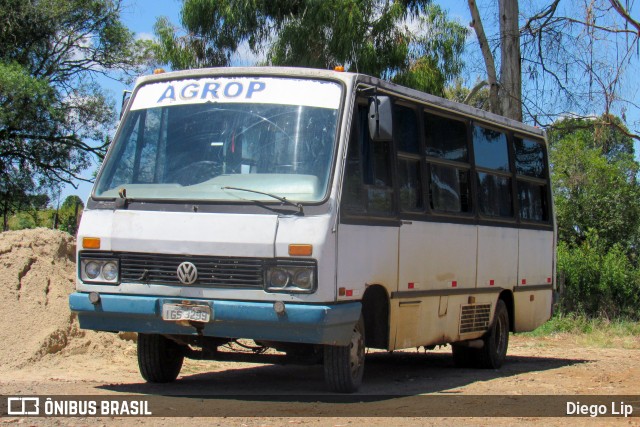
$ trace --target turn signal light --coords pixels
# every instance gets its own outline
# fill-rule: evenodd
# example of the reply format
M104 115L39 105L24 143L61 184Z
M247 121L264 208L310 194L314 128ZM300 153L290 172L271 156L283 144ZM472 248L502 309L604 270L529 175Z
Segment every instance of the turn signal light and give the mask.
M313 251L313 246L309 244L291 244L290 243L288 252L290 256L311 256Z
M100 238L90 237L84 237L82 243L83 250L84 249L100 249Z

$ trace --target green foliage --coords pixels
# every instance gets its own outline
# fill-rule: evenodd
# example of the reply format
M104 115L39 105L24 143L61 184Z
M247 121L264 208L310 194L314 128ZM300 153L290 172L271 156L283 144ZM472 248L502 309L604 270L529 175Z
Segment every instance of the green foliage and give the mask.
M429 5L424 8L423 13L419 16L420 30L415 34L410 46L408 58L409 66L400 71L391 79L396 83L441 96L444 96L444 90L447 83L459 75L462 70L462 62L458 59L462 53L467 33L467 29L456 22L448 20L446 13L436 5Z
M66 231L75 236L78 227L84 206L82 201L77 195L69 195L64 201L58 211L59 223L59 229Z
M640 240L640 187L637 177L640 166L635 159L633 141L626 134L619 120L611 117L602 117L593 120L577 119L567 119L558 123L549 131L550 156L559 241L557 270L560 278L564 280L560 303L561 310L566 313L578 313L590 317L603 316L607 318L628 317L640 320L640 271L638 267L638 244ZM611 126L611 122L616 123L621 129Z
M62 209L76 209L76 205L80 208L84 208L84 204L82 200L79 196L75 195L69 195L64 201L61 206Z
M541 337L559 334L569 334L574 336L581 344L585 344L589 346L606 347L611 347L638 348L640 345L636 337L640 334L640 322L627 319L620 319L610 320L606 318L594 318L579 314L572 313L566 314L560 312L555 314L551 319L532 332L523 334L535 337Z
M178 35L179 31L164 17L157 21L155 31L159 39L155 47L157 58L175 69L229 65L242 44L246 43L255 55L265 51L268 64L311 67L329 69L342 64L347 70L373 75L431 93L442 94L446 82L458 75L462 67L461 56L467 32L466 28L447 19L446 13L428 0L399 0L391 1L369 0L301 0L297 1L281 0L184 0L181 19L185 35Z
M549 132L550 150L559 240L571 245L578 245L585 241L587 233L591 230L598 236L604 249L608 250L618 243L629 256L635 257L636 247L640 225L640 188L637 178L639 167L638 162L634 159L633 144L631 139L596 120L572 120L562 121Z
M91 154L102 156L107 147L103 143L115 120L113 104L95 81L96 75L114 73L124 77L145 60L147 53L144 43L134 41L132 33L120 22L120 0L0 0L0 7L3 23L0 27L0 185L3 198L0 202L5 217L16 208L20 198L32 194L37 184L40 192L57 182L71 182L91 164Z
M73 235L76 234L78 225L83 212L84 204L78 196L72 195L67 197L58 209L50 207L50 201L48 195L37 195L35 196L28 196L25 201L13 215L7 221L7 229L14 230L28 229L39 227L52 227L56 226L59 230L65 231Z
M621 245L616 244L609 248L595 233L588 233L585 241L579 245L572 247L561 241L558 247L558 269L562 279L560 306L562 312L569 313L578 313L591 317L603 317L608 319L624 317L640 319L640 273L631 263Z
M453 101L466 104L482 110L489 111L490 107L489 98L489 91L486 82L477 82L475 88L471 89L465 86L464 86L462 78L456 78L453 83L445 88L444 97ZM475 90L474 94L471 92Z

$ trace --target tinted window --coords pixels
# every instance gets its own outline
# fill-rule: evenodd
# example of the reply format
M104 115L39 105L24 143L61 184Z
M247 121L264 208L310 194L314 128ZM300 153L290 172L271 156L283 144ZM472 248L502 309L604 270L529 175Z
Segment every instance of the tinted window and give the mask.
M545 155L545 147L543 143L515 137L513 145L514 145L516 172L518 174L539 178L546 178Z
M504 171L509 171L509 164L507 146L507 139L505 134L500 132L474 125L473 130L473 143L476 166Z
M398 142L398 147L399 151L418 154L420 151L419 146L417 117L414 109L399 105L394 105L394 116L395 120L394 135Z
M365 193L363 186L361 153L360 142L358 135L357 118L354 118L348 149L343 190L342 203L346 210L353 213L362 213L366 212Z
M385 216L392 215L394 210L393 201L393 191L391 173L392 146L390 141L372 143L369 135L367 118L368 110L366 106L359 106L352 130L348 151L342 200L346 211L357 214L363 213Z
M426 140L426 155L442 159L464 162L468 162L467 134L466 123L426 113L424 115L424 121Z
M403 211L422 211L424 206L423 199L423 195L421 177L421 165L420 161L411 159L399 159L398 164L400 199L400 206Z
M471 212L469 178L469 171L443 165L431 164L430 167L431 174L430 191L430 200L431 208L438 211L456 213Z
M478 178L478 206L480 213L487 216L504 217L513 217L513 212L511 179L507 177L481 172L477 174Z
M537 221L548 221L547 190L547 186L528 182L526 181L518 181L517 186L518 197L520 208L520 216L522 220Z

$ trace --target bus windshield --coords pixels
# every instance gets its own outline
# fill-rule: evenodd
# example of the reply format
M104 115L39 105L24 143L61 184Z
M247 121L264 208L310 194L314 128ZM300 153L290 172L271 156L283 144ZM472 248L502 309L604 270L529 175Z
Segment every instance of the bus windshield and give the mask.
M317 202L324 199L329 181L335 144L341 93L340 84L321 81L280 78L210 78L211 79L169 81L142 86L137 92L96 184L94 198L116 198L123 187L130 199L148 199L236 201L248 200L275 201L260 191L302 202Z

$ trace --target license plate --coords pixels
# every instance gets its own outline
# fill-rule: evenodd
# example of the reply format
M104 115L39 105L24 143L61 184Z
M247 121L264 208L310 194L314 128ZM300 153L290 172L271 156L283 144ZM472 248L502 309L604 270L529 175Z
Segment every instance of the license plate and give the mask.
M163 304L162 316L163 320L172 321L183 321L210 322L212 313L211 308L207 305L195 305L173 304Z

